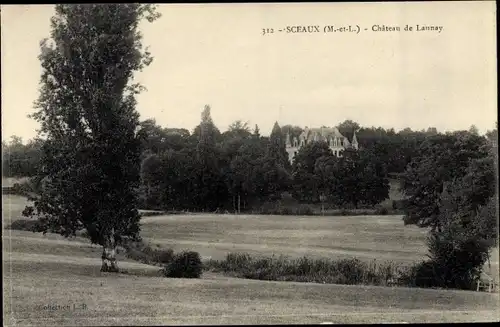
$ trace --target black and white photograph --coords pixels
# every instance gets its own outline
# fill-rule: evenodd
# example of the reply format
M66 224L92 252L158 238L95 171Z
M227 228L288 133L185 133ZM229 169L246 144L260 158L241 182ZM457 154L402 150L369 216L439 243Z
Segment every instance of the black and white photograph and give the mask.
M3 305L4 326L244 325L295 324L387 324L500 322L498 218L498 135L496 2L490 1L429 1L425 2L198 3L20 4L1 5L2 253Z

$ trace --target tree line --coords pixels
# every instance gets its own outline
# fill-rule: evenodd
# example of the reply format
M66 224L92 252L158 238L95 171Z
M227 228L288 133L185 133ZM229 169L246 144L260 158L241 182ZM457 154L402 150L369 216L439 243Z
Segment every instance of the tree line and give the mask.
M251 208L264 202L279 200L286 191L302 203L326 203L338 207L373 206L387 198L389 191L389 172L399 172L395 166L406 164L415 149L416 140L422 133L405 132L401 135L379 128L359 128L356 122L346 121L338 126L347 134L358 130L361 149L357 151L346 149L341 158L335 157L325 142L310 143L300 149L291 164L285 148L285 135L298 136L303 131L300 127L288 125L280 126L276 122L269 137L261 136L257 125L252 129L243 121L234 121L223 134L215 125L210 114L210 106L205 106L200 124L195 127L191 135L188 130L162 128L153 120L142 121L140 129L142 142L141 195L146 206L150 208L179 209L210 211L221 209L235 211ZM395 152L400 155L401 151L394 150L397 136L406 152L397 159L403 163L393 164L388 160Z
M140 122L137 131L137 138L140 144L140 182L137 188L141 207L151 209L205 211L226 210L234 212L251 209L265 202L279 200L284 193L289 193L297 201L310 204L323 203L339 208L372 207L389 197L389 177L396 178L402 182L402 189L409 198L407 202L407 223L412 221L413 206L421 210L422 203L415 203L417 197L421 198L411 182L430 180L436 184L440 178L427 179L428 173L420 161L428 162L430 157L440 155L450 162L441 169L451 172L459 154L463 161L482 156L485 146L497 130L491 131L481 137L474 126L466 132L440 133L434 128L418 131L407 128L397 133L392 129L362 127L351 119L336 125L342 134L351 138L355 130L360 146L359 151L346 149L341 157L335 157L325 142L310 143L301 148L291 164L285 149L285 136L297 137L304 131L300 126L285 125L281 127L276 122L269 137L262 136L257 125L252 128L246 123L239 120L232 123L222 134L211 118L211 108L207 105L202 112L200 124L191 131L181 128L162 128L153 118ZM24 145L18 137L13 137L9 145L3 142L4 176L35 176L39 166L42 140L37 139ZM428 208L427 219L432 219L434 209ZM468 143L463 143L464 135L469 136ZM422 172L416 173L414 166L419 166ZM444 148L435 148L435 142ZM443 185L434 190L439 193ZM427 169L434 167L436 163L432 163Z

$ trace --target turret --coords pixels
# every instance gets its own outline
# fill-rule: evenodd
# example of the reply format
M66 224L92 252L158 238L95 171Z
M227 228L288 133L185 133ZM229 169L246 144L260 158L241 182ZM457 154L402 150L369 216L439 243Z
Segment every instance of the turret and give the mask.
M352 147L357 150L359 146L358 143L356 135L356 131L354 131L352 143Z
M292 146L290 140L290 134L291 133L287 132L285 138L285 142L286 148L290 148Z

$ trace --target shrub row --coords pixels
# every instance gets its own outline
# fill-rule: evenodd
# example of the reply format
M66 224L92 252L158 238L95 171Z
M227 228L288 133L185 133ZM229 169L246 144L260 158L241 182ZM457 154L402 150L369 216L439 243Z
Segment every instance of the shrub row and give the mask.
M283 256L278 256L255 258L246 253L231 253L226 256L225 261L209 260L206 264L207 269L215 271L223 272L235 277L264 280L310 282L334 284L345 284L352 285L356 284L373 285L391 285L397 283L397 278L406 267L400 268L392 263L378 263L374 261L370 263L366 263L358 259L343 259L339 260L317 259L312 259L305 257L293 259Z
M431 260L420 262L410 266L401 265L399 266L392 262L381 263L374 261L367 263L355 258L335 260L323 259L312 259L305 257L293 259L283 256L262 257L257 258L245 253L229 253L224 260L210 260L205 263L205 269L224 273L234 277L263 280L309 282L332 284L393 286L435 288L474 289L479 272L474 273L475 277L459 273L455 277L450 272L450 268ZM446 275L450 278L442 278Z
M139 214L143 217L157 216L164 215L167 213L163 211L143 211L139 210Z
M265 203L257 210L252 213L266 215L314 215L314 210L311 206L306 204L302 204L291 206L285 206L278 203Z
M253 214L271 215L315 215L338 216L347 216L370 215L378 215L401 214L402 210L395 208L393 210L383 207L378 207L370 209L369 208L361 209L325 209L323 213L321 209L307 204L287 205L283 205L279 203L266 203L257 210L252 211Z

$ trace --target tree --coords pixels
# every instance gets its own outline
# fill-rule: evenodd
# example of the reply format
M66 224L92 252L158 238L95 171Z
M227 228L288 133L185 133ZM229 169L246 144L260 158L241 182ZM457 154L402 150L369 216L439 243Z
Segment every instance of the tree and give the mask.
M144 205L148 208L152 208L156 209L160 206L161 200L161 192L162 186L161 182L164 172L162 165L162 161L159 155L155 154L151 154L144 158L141 163L140 174L142 184L144 188L145 194Z
M150 150L149 151L156 154L160 152L165 150L165 146L166 134L162 128L157 124L155 119L148 119L139 123L139 128L138 135L141 141L142 148L142 152Z
M198 203L203 206L202 210L214 210L219 208L227 197L227 190L219 163L220 153L220 149L217 145L217 140L220 136L220 132L215 126L212 120L210 112L210 106L206 105L201 116L201 122L199 126L199 132L194 133L199 135L196 151L196 183L197 189Z
M347 137L351 140L354 133L354 132L359 130L360 129L360 125L358 123L348 119L341 123L337 125L339 132L343 135Z
M266 156L256 160L254 167L253 181L256 185L256 190L258 193L258 198L263 199L267 199L272 201L281 198L281 193L288 191L291 185L291 177L289 171L273 158Z
M487 157L489 152L485 138L464 131L447 134L440 134L428 137L420 146L416 155L408 166L402 177L402 189L408 197L406 208L406 214L404 218L406 224L415 224L422 227L431 227L439 230L441 226L439 218L440 208L440 198L445 184L466 175L470 160L483 158Z
M340 170L340 163L338 158L330 154L326 154L318 158L315 163L314 170L314 174L316 179L316 186L320 195L320 200L336 205L341 205L341 194L338 194L339 186L342 182L341 177L339 174Z
M479 131L477 127L477 125L476 127L473 123L473 125L471 125L469 129L469 133L476 135L479 135Z
M298 139L301 134L302 134L303 130L300 126L295 126L287 124L287 125L282 126L281 130L282 130L283 135L289 135L291 139L296 138Z
M41 54L39 58L42 64L41 91L36 105L37 111L31 116L42 125L40 131L46 138L42 149L41 168L38 175L46 180L42 193L35 199L34 207L29 206L23 211L26 216L37 216L42 232L55 231L67 237L75 235L77 230L85 229L91 242L103 246L103 271L117 271L115 248L124 237L139 238L139 218L136 189L139 184L139 169L140 141L136 133L139 127L139 116L135 108L135 95L143 89L139 84L130 84L134 73L141 70L152 61L150 53L142 48L138 24L143 18L152 21L159 17L154 6L136 4L74 5L56 5L55 15L51 20L51 42L47 38L41 42Z
M267 155L268 159L274 160L279 165L285 168L289 168L290 164L286 150L285 143L285 138L278 123L275 121L269 140Z
M257 139L260 139L260 130L257 124L256 124L253 131L252 136Z
M213 122L211 115L211 108L209 105L205 105L201 117L201 123L197 126L195 128L192 134L193 139L198 143L198 145L203 133L203 139L209 140L214 144L218 143L221 139L221 134L219 130Z
M387 168L385 162L377 156L377 148L373 149L367 149L357 152L353 152L353 154L357 160L357 171L359 178L357 182L358 188L356 192L361 202L371 206L375 205L389 198L389 192L390 188L389 181L387 177Z
M228 126L228 133L233 137L245 138L250 136L251 134L250 129L247 122L242 122L241 120L237 120Z
M36 139L30 140L27 144L23 144L22 139L16 136L12 136L9 145L2 141L2 175L8 177L31 177L35 175L39 165L40 159L40 153L43 142L41 139Z
M490 149L496 161L496 165L498 168L498 124L496 121L495 126L496 127L492 130L488 130L486 133L486 137L488 140L490 144Z
M489 258L491 248L498 244L497 223L497 211L498 197L496 191L495 175L492 156L471 160L466 175L446 183L440 199L439 208L439 220L441 229L431 231L428 240L430 261L428 265L432 267L433 273L429 276L432 280L432 286L461 288L470 289L474 287L476 281L480 276L484 264Z
M324 157L327 158L334 156L331 150L325 142L312 142L300 148L296 156L292 165L293 187L293 193L296 198L301 201L315 202L319 201L320 191L324 191L323 184L320 177L325 178L325 175L319 175L315 170L317 160Z

